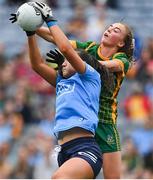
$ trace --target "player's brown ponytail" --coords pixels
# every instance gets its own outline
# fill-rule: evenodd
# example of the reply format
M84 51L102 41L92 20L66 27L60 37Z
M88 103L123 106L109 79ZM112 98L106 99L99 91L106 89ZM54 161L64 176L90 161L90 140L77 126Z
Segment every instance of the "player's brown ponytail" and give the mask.
M110 72L106 66L100 64L100 62L96 59L95 58L95 57L91 55L87 52L83 50L77 50L77 51L79 55L82 59L84 61L91 66L100 74L103 85L104 87L105 85L105 89L106 87L108 91L112 91L110 90L114 89L114 77L113 73Z
M127 34L128 35L126 35L124 40L125 44L122 48L119 49L119 52L123 52L127 55L128 59L130 62L134 61L133 57L134 45L134 41L132 31L129 27L129 26L123 23L119 23L123 25L124 25L125 29L126 27Z

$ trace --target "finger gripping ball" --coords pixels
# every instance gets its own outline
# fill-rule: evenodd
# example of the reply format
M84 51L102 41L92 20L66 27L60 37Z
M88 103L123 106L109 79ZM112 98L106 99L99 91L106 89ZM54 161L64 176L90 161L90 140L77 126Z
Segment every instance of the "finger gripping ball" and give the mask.
M40 11L33 6L32 3L25 3L23 4L18 8L17 13L17 23L23 30L28 31L34 31L40 27L41 27L44 22Z

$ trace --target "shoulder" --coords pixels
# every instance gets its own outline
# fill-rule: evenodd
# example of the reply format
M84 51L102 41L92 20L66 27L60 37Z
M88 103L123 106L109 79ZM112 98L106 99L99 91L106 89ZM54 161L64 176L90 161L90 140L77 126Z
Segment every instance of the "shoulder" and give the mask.
M125 71L126 73L129 68L130 64L129 60L127 56L124 52L117 52L119 53L115 53L112 58L112 60L117 60L121 62L123 64L124 68L124 73Z
M90 80L88 81L95 80L99 80L100 79L100 75L93 67L86 63L86 68L85 73L81 74L80 75L85 78L87 79L85 80Z
M119 53L115 53L112 58L113 59L123 59L128 60L128 59L127 55L123 52L117 52Z
M90 45L90 47L97 44L95 43L97 42L92 41L88 41L82 42L83 41L70 40L70 42L75 49L78 48L85 49L89 47Z

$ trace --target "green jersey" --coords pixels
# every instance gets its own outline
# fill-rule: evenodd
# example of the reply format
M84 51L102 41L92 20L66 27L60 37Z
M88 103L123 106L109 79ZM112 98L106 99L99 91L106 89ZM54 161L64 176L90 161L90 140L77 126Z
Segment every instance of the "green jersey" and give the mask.
M106 87L105 85L102 86L100 98L99 115L99 121L104 123L115 124L116 124L117 118L117 96L121 86L121 84L129 67L129 62L127 57L125 53L121 52L119 52L115 54L110 58L103 57L101 53L101 49L100 44L96 44L96 43L92 41L84 42L74 41L70 41L72 45L76 50L76 48L80 49L84 49L92 55L98 60L103 61L110 61L115 59L116 60L121 64L122 70L121 72L115 72L113 73L114 79L114 84L115 84L114 88L110 91Z

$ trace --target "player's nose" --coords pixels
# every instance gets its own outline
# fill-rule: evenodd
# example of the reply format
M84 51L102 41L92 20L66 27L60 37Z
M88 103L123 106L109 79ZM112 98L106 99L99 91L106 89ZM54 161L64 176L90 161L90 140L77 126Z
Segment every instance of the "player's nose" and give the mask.
M66 60L65 60L62 65L62 67L65 67L67 64Z

